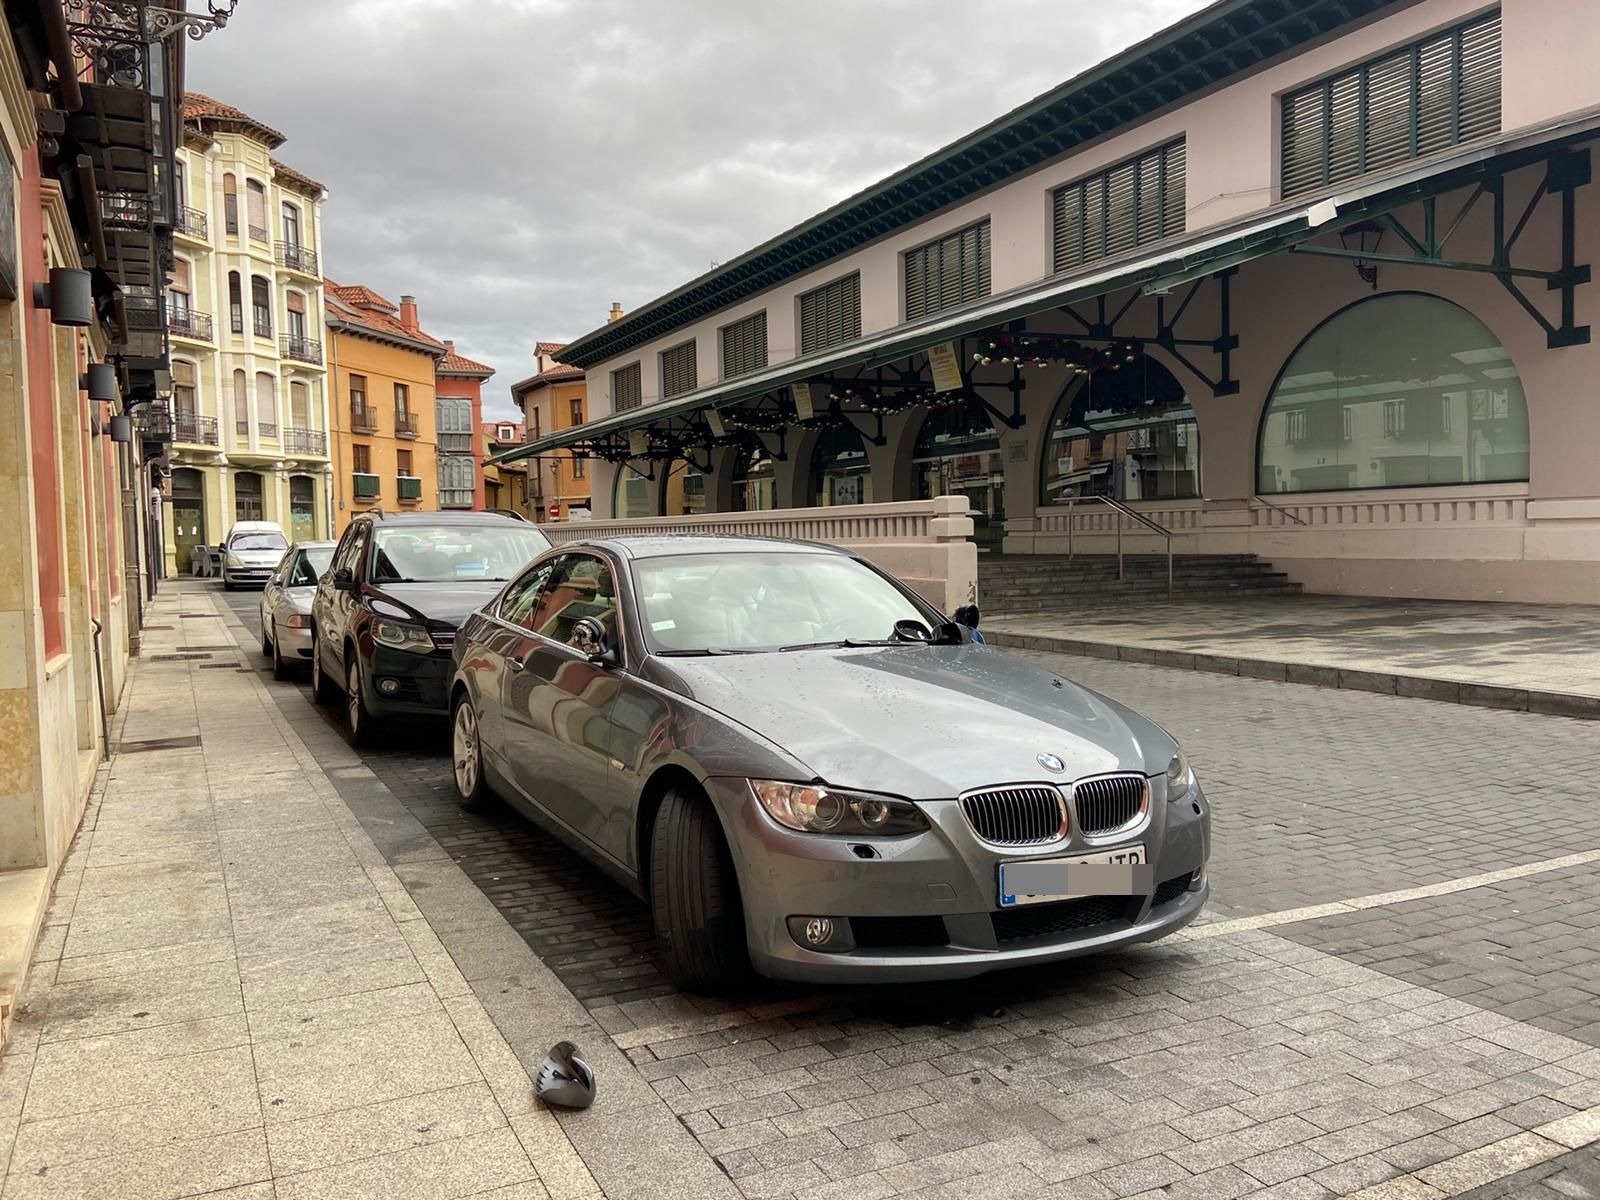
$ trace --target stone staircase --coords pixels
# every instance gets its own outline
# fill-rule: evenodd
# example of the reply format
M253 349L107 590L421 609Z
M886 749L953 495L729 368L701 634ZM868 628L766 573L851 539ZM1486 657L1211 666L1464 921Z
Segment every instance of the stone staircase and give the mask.
M1137 599L1148 604L1167 600L1167 561L1164 555L1125 556L1124 578L1119 580L1115 555L1039 556L1018 555L998 556L982 555L979 560L980 607L984 615L1021 615ZM1301 586L1253 554L1175 555L1173 562L1173 599L1186 601L1300 594Z

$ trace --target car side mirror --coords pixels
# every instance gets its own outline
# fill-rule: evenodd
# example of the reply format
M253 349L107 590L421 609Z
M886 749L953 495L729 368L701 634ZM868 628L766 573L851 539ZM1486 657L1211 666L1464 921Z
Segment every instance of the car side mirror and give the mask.
M331 581L334 589L339 590L354 590L355 584L353 572L347 567L341 567L333 572Z
M609 646L607 631L603 623L592 617L579 618L574 627L568 643L591 663L612 664L616 662L615 651Z

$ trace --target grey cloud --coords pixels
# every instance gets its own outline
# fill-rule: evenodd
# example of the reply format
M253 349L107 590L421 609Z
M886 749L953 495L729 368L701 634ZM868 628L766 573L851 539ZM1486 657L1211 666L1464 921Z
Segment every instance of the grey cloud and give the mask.
M573 337L600 323L611 300L632 308L795 223L1201 6L1199 0L1016 0L978 4L967 0L367 0L243 0L228 27L189 48L189 86L244 109L289 136L278 156L329 185L324 246L330 276L420 298L425 328L499 370L488 391L497 411L508 409L507 386L530 372L532 342Z

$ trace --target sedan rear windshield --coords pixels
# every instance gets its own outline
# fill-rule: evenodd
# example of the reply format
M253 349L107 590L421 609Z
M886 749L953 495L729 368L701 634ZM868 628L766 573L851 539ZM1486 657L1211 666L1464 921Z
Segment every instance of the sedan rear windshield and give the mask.
M283 551L288 549L288 542L283 534L271 532L249 533L236 535L228 542L228 549L236 551L240 550L253 551L268 551L272 550Z
M375 555L371 579L373 583L430 583L508 580L520 572L527 562L551 547L547 538L530 525L509 522L503 525L473 525L407 526L380 528L376 531Z
M935 619L911 600L890 581L857 560L837 555L800 552L774 552L674 556L636 560L633 571L646 636L657 653L745 652L894 639L897 621L912 620L927 626Z

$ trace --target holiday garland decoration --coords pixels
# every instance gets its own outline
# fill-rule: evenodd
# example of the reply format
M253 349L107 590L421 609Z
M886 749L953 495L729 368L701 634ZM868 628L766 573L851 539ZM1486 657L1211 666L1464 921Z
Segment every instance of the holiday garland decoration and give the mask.
M1000 332L982 336L972 358L979 365L993 364L1041 367L1062 363L1078 375L1087 375L1100 370L1115 371L1138 360L1143 348L1137 342L1116 342L1100 345L1088 345L1064 335L1045 333L1019 333Z

